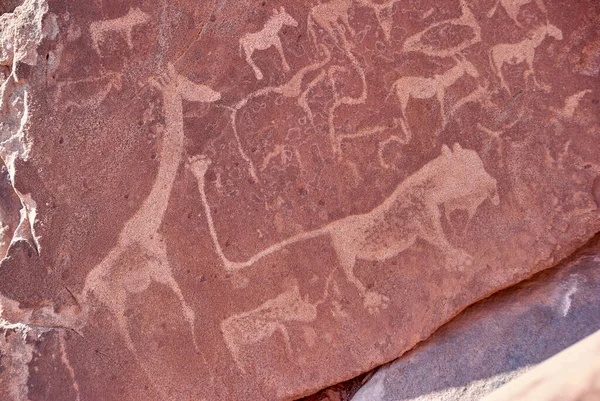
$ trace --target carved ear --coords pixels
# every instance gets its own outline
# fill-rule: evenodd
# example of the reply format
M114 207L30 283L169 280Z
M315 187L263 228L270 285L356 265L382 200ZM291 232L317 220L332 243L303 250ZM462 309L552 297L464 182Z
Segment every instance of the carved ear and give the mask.
M442 146L442 150L441 148L442 153L445 157L450 158L452 154L452 153L449 147L445 144L443 145Z
M462 150L462 148L460 144L458 143L454 143L453 148L453 150L454 152Z
M282 7L281 5L280 10L281 13L285 13L285 9L283 5Z

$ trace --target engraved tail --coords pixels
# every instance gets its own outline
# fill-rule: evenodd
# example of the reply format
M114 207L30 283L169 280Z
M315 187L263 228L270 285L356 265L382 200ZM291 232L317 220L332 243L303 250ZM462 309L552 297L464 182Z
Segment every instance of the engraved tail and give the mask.
M494 15L497 9L500 0L496 0L496 3L492 9L488 12L487 17L490 18Z

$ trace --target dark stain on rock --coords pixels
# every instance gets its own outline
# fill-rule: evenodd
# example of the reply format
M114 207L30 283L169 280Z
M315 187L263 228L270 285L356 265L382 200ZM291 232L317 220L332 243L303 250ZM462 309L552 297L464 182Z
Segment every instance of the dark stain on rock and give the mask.
M592 185L592 194L598 210L600 210L600 175L595 178L595 179Z

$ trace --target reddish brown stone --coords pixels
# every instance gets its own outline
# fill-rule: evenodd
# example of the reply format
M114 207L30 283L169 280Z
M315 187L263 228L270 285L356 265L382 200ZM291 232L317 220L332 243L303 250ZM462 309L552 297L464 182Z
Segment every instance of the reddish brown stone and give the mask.
M471 303L554 264L600 231L595 182L600 173L598 146L600 95L594 46L599 18L597 1L587 0L568 7L558 1L422 1L333 0L317 4L307 1L115 1L24 0L23 5L1 16L0 61L2 68L0 152L21 205L20 226L0 267L0 297L4 329L28 332L27 341L18 345L14 337L2 346L12 350L9 385L13 399L45 397L30 368L62 364L52 388L62 388L69 374L75 391L65 389L64 399L291 399L358 375L405 352ZM59 348L64 358L50 355Z
M502 291L468 308L422 343L390 364L378 369L371 379L360 389L352 401L478 401L497 388L519 376L600 329L600 235L565 263L536 275L530 279Z

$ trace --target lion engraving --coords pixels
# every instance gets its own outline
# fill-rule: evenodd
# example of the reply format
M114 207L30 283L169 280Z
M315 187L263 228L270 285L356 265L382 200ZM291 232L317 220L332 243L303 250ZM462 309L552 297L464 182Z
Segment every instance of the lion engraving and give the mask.
M231 261L225 255L215 230L205 190L204 176L210 164L210 160L202 155L191 158L189 167L198 180L199 189L213 242L226 270L232 272L251 266L259 260L293 243L328 234L346 277L357 289L364 301L364 305L371 313L387 306L389 299L385 296L369 290L354 274L353 269L357 259L369 261L383 261L396 256L410 247L420 238L439 249L444 256L446 268L461 269L472 263L472 257L464 250L456 247L447 239L441 221L441 206L445 205L446 213L456 210L466 210L471 218L482 203L489 198L494 206L499 204L496 180L486 172L482 161L476 151L462 148L457 142L452 149L443 144L441 155L429 162L398 185L394 191L379 205L367 213L349 216L330 223L318 229L301 233L277 243L257 253L244 262Z

